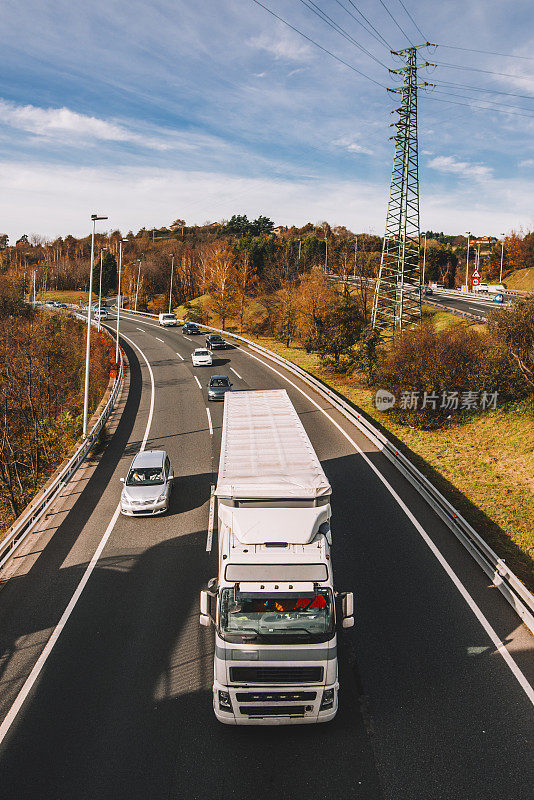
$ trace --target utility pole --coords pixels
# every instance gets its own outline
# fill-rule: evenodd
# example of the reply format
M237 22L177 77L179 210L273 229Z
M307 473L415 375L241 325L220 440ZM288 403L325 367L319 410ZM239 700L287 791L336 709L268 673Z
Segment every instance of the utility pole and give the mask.
M427 241L427 233L425 232L421 234L424 238L423 265L422 280L421 282L423 286L425 282L426 257Z
M324 237L325 245L325 274L327 273L328 265L328 240L326 236Z
M303 240L299 239L299 245L298 260L300 263L301 255L301 247L302 241Z
M504 238L503 238L501 244L501 254L500 271L500 275L499 282L501 285L502 281L503 263L504 249ZM505 233L501 233L502 238L503 237L505 237Z
M100 263L99 286L99 292L98 315L98 330L100 333L101 327L101 320L100 316L101 304L102 275L103 259L103 252L109 248L103 247L100 253Z
M141 259L138 259L138 265L139 263L138 270L138 274L136 290L135 301L135 306L134 310L136 313L137 309L138 294L140 278L141 264Z
M91 220L93 224L92 230L90 270L89 279L89 296L87 314L86 358L85 363L84 397L83 418L83 438L87 438L88 412L89 390L90 354L91 313L93 276L94 246L95 227L96 221L109 219L105 216L99 216L96 214L91 214Z
M355 241L354 260L354 278L356 278L357 258L358 236L355 236Z
M403 77L403 87L387 90L401 95L401 104L396 110L399 120L391 125L396 128L396 135L390 138L395 141L395 151L382 255L379 276L376 282L372 315L372 325L390 335L402 329L407 325L420 322L422 318L421 303L421 292L406 291L406 287L421 286L418 151L417 115L417 89L431 85L425 82L417 84L417 69L431 65L426 61L417 64L417 51L426 45L409 47L392 53L405 61L405 66L389 72Z
M468 236L467 245L466 269L466 274L465 285L466 293L468 293L468 284L469 262L469 254L470 240L471 232L466 232Z
M169 303L169 314L171 313L172 293L173 274L175 253L172 253L171 256L172 256L171 271L170 282Z
M118 279L117 302L117 312L116 335L116 348L115 357L116 363L118 363L119 351L119 325L120 319L121 297L121 282L122 260L123 243L126 243L130 240L121 238L119 245L119 266Z

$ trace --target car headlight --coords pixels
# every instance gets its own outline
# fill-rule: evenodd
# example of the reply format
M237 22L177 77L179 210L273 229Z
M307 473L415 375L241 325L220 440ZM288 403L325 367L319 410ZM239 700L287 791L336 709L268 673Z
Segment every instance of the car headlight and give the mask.
M161 502L161 501L165 500L166 496L166 491L163 491L158 498L157 502Z
M232 706L230 697L229 692L219 690L218 694L219 698L219 706L220 710L228 711L232 712Z
M333 708L334 698L334 691L335 693L334 687L330 689L326 689L323 691L323 695L320 707L320 710L325 710Z

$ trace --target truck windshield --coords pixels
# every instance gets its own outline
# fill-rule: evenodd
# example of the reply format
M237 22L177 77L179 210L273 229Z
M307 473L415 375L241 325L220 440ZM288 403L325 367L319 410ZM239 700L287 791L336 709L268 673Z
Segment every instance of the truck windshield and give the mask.
M274 593L270 595L263 593L243 593L233 588L228 588L221 591L220 620L220 633L225 640L235 642L248 642L252 641L296 643L328 641L334 633L334 607L331 590L322 589L312 593Z

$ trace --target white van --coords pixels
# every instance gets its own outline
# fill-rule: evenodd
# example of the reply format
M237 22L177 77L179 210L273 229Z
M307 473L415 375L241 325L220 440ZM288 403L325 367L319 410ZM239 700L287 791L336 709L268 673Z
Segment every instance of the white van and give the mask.
M159 326L176 326L177 322L176 317L171 313L159 313Z

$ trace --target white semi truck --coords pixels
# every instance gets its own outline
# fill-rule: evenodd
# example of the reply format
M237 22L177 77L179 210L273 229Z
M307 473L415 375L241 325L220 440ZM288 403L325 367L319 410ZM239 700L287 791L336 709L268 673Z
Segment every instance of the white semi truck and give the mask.
M215 626L213 701L216 718L225 724L299 724L331 721L338 708L338 679L336 621L336 596L340 602L343 628L354 625L352 593L335 594L331 560L330 498L331 487L303 426L285 390L226 393L225 400L220 462L216 493L218 508L219 571L201 594L200 624Z

